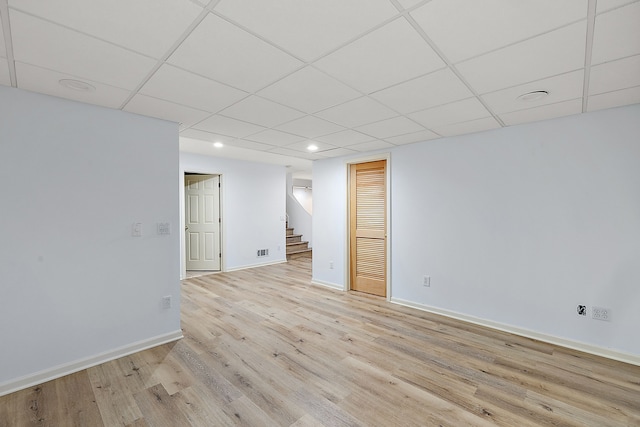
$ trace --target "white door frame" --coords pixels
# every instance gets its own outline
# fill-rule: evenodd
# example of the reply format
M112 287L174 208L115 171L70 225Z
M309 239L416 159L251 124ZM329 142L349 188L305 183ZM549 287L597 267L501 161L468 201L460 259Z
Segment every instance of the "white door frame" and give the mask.
M220 272L226 271L225 250L226 249L225 238L224 203L224 185L223 174L215 171L191 168L187 170L181 169L180 172L179 202L180 210L180 225L179 229L180 233L180 280L186 279L186 243L185 228L186 224L185 215L185 198L184 183L186 174L195 174L218 175L220 178L220 247L221 254L220 267Z
M350 220L351 207L350 198L350 165L382 160L386 160L386 208L386 230L387 234L386 245L386 300L391 302L391 239L392 241L391 216L391 153L386 153L381 153L368 156L348 159L345 163L346 170L347 206L345 219L346 223L345 256L345 267L344 291L349 291L351 287L350 237L351 233Z

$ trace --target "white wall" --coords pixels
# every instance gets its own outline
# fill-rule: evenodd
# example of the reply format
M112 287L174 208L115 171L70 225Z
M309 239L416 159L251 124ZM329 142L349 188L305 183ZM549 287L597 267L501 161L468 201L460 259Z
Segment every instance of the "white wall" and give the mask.
M312 184L312 180L305 180L297 179L292 181L292 195L309 214L312 215L313 207Z
M231 270L278 262L286 261L285 234L285 212L286 170L284 166L272 165L180 152L180 206L181 224L184 224L184 193L183 182L184 172L215 174L221 175L221 205L223 270ZM181 226L181 255L182 270L184 273L184 227ZM269 256L257 258L256 249L269 249Z
M640 105L615 109L399 147L391 153L391 300L462 315L521 330L618 353L640 356L640 309L640 175ZM344 158L314 162L314 230L332 228L314 243L314 275L315 280L344 286L346 226L346 170ZM577 304L612 308L613 321L603 322L576 315ZM336 270L328 270L326 261L335 256ZM431 287L422 286L423 275L431 275Z
M155 222L170 222L175 231L179 220L177 204L178 148L178 126L172 123L0 86L0 338L0 394L110 358L156 343L180 337L178 232L163 237L155 234ZM131 229L133 222L143 222L143 237L132 238ZM166 294L173 297L173 308L162 310L161 300Z
M312 261L313 281L341 289L345 287L347 231L347 168L344 158L333 158L314 162L313 167L314 199L315 207L312 222L312 228L314 235L314 247ZM333 263L333 270L329 267Z
M312 215L312 188L306 188L294 187L292 195L293 197L302 207L309 215Z

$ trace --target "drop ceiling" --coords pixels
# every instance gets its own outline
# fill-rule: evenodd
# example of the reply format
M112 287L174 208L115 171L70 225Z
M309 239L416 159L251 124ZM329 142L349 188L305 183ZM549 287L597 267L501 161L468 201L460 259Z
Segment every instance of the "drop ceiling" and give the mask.
M213 152L212 141L226 144L217 154L238 150L251 159L291 158L315 160L558 117L640 102L640 1L618 0L420 0L134 0L0 0L0 84L178 122L184 151ZM531 91L548 91L548 96L528 102L517 98ZM88 84L69 87L61 84L66 78ZM306 149L313 142L319 150L312 153Z

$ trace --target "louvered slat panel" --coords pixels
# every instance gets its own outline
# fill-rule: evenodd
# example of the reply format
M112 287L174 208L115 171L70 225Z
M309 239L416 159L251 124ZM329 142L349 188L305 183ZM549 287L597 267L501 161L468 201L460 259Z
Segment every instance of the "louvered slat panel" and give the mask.
M356 172L356 201L357 205L356 214L356 226L358 229L362 228L383 231L385 226L385 193L384 189L385 179L385 173L384 169L362 170Z
M384 240L376 239L358 238L356 242L357 257L356 264L356 275L359 277L364 277L379 280L384 280L384 275L385 271L384 264Z

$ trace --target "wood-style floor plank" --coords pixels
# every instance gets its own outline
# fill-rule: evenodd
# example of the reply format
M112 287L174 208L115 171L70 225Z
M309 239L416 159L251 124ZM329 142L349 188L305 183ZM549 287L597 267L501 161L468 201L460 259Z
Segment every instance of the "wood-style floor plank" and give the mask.
M514 426L640 426L640 367L634 366L389 303L382 298L356 293L345 293L310 284L311 260L301 258L282 264L191 278L182 282L182 315L183 339L110 362L0 398L0 427L45 426L119 426L142 427L177 426Z

